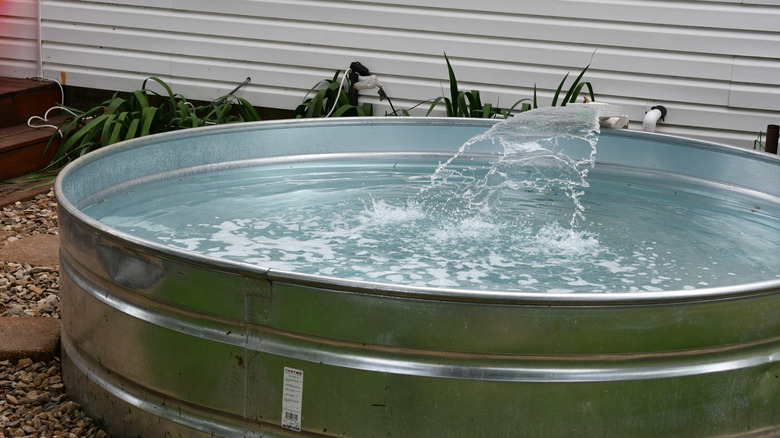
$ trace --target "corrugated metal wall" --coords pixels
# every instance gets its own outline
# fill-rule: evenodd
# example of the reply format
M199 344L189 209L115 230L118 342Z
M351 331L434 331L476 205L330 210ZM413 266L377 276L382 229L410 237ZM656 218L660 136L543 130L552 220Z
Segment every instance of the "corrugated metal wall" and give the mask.
M38 65L38 0L0 0L0 76L22 78L36 76Z
M532 97L534 83L540 88L540 104L549 105L553 91L568 71L574 76L590 62L587 78L594 86L597 99L621 105L637 127L647 109L660 102L670 110L666 121L657 131L749 146L767 124L780 122L780 1L549 0L545 1L488 0L477 3L465 0L330 1L326 0L127 0L120 2L77 0L42 0L44 74L58 79L63 71L70 85L126 90L138 89L143 78L154 74L172 83L174 90L192 98L209 99L222 95L249 76L253 83L241 93L257 106L293 109L315 83L358 59L379 76L397 107L408 107L441 94L448 75L442 53L449 54L462 89L479 89L486 100L509 106L520 98ZM366 100L379 102L375 92L364 92ZM382 115L388 108L383 105L374 110Z

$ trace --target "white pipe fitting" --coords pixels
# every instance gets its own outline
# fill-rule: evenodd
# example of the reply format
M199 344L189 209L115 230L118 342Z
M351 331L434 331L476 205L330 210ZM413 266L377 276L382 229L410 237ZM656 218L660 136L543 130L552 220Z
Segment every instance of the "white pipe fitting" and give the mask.
M655 132L656 126L659 119L662 120L665 118L667 111L665 107L659 105L651 108L646 114L643 121L643 130L647 132Z

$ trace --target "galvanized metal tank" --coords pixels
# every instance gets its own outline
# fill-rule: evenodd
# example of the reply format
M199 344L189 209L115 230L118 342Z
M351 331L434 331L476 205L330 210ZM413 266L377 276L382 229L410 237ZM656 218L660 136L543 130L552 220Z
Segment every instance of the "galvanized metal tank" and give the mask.
M80 210L113 192L168 175L208 171L229 162L271 156L357 152L445 152L495 122L446 119L377 118L317 121L285 121L206 128L144 138L100 150L73 163L60 174L55 187L60 207L63 376L69 393L117 437L154 436L469 436L764 436L780 434L780 280L731 287L647 293L567 294L508 293L381 285L277 271L183 251L123 234L88 217ZM774 198L780 196L780 178L780 161L775 157L735 148L646 133L607 130L599 136L597 163L660 170L755 190Z

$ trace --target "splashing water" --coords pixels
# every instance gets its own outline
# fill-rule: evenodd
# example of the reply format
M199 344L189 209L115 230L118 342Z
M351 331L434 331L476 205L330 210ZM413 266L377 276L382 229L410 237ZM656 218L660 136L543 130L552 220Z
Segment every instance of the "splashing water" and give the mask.
M423 189L416 199L425 204L440 204L444 198L446 203L456 203L461 211L456 217L476 212L490 216L511 192L548 193L562 192L572 201L573 209L570 226L575 227L578 221L584 220L584 207L579 199L589 185L586 179L589 169L594 165L599 128L598 113L597 109L554 107L524 112L515 117L498 123L487 131L472 138L463 144L454 156L439 166L431 177L431 185ZM478 178L468 169L457 168L451 165L466 155L473 144L486 140L501 143L504 152L492 163L487 173ZM561 141L567 145L566 152L562 152Z

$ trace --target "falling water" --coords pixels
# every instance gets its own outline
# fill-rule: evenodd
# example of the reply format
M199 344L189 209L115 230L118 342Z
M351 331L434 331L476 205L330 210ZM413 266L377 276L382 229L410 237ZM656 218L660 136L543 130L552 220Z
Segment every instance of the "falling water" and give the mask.
M595 161L597 137L599 130L598 113L596 109L553 107L526 112L498 123L489 130L466 141L455 154L445 162L440 164L431 177L431 185L423 189L416 199L435 211L441 203L456 204L460 210L455 216L474 213L492 216L510 193L521 191L545 194L563 192L572 201L572 216L569 224L574 228L578 221L584 220L584 208L580 200L584 188L588 188L587 176ZM452 164L467 155L471 146L482 141L499 142L504 150L497 159L491 160L489 170L483 175L475 176L472 167L463 168ZM564 141L566 145L566 153L561 146Z

